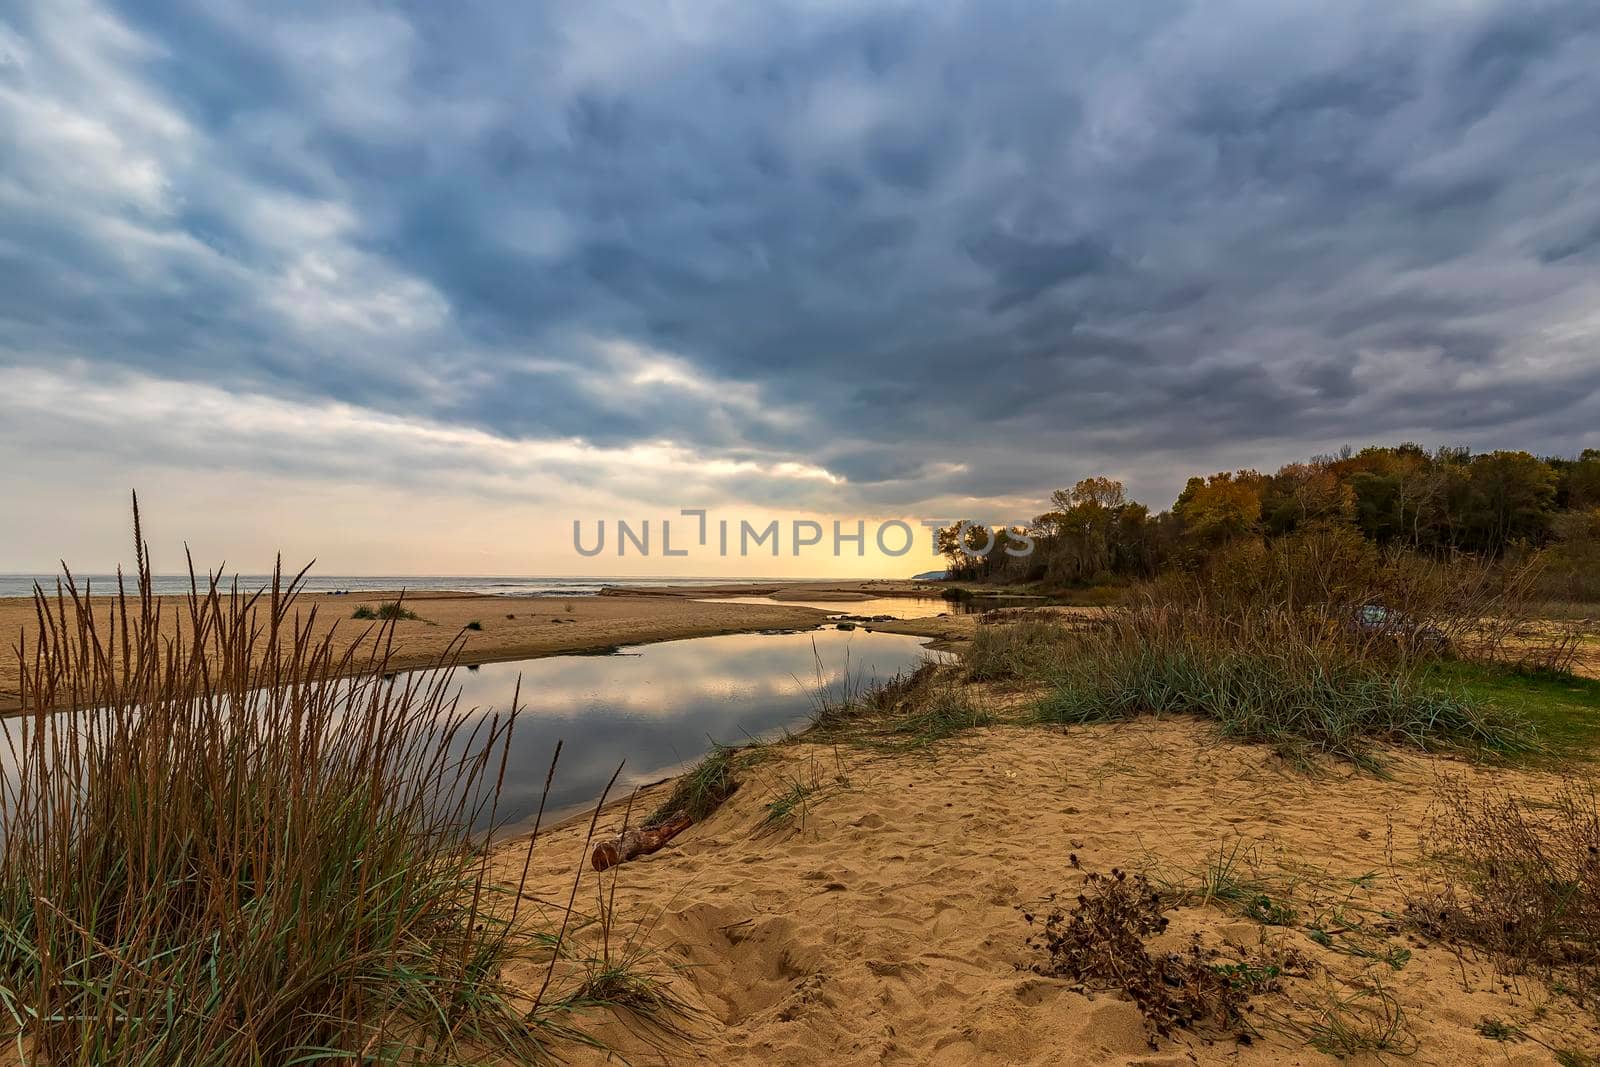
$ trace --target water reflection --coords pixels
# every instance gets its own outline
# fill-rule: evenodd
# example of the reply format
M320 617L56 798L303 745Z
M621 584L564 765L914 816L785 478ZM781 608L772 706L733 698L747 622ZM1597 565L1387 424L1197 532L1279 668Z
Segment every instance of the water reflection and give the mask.
M926 656L925 639L893 634L823 630L805 633L728 635L636 646L612 657L568 656L481 665L477 670L457 672L464 706L478 706L485 713L506 707L520 673L523 714L515 727L501 810L514 821L530 817L537 807L551 753L558 738L565 743L548 805L559 810L590 803L598 796L620 761L627 760L619 788L652 781L679 771L709 750L712 741L734 742L773 736L807 722L819 681L836 692L847 682L858 684L913 668Z
M943 613L956 613L959 609L950 602L937 597L891 597L846 601L796 600L779 600L763 596L707 598L701 602L723 604L728 603L807 607L821 609L833 616L843 615L872 617L887 616L897 619L910 619L931 617Z
M804 633L726 635L635 646L611 656L563 656L488 664L455 671L451 685L460 689L460 707L483 717L508 710L520 674L520 715L511 742L497 824L527 824L535 813L556 741L565 742L546 810L556 816L594 802L621 761L626 761L617 792L676 773L707 752L713 741L735 743L772 736L807 723L819 685L834 693L912 669L927 656L924 637L826 629ZM29 719L0 719L0 775L14 782L16 747L31 730ZM65 715L49 719L51 729L64 725Z
M810 607L823 610L836 617L886 617L901 620L933 617L942 614L960 615L977 614L1002 608L1035 607L1057 602L1043 596L1000 595L978 595L958 600L947 600L941 597L885 597L846 601L800 600L779 600L766 596L752 596L705 598L700 602L723 604L728 603Z

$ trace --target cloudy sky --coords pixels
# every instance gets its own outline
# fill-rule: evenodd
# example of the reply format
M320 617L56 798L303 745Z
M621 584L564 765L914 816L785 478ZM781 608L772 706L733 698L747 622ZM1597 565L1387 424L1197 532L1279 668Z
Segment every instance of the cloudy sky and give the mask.
M658 517L695 504L731 517L1028 517L1053 487L1105 472L1162 508L1191 471L1277 464L1350 444L1404 440L1569 454L1600 443L1600 6L1592 0L1151 0L1147 2L611 0L370 3L0 1L0 571L50 570L61 555L91 570L123 559L125 491L140 488L158 551L187 537L201 557L258 567L277 546L328 573L823 573L882 561L584 561L570 550L573 518Z

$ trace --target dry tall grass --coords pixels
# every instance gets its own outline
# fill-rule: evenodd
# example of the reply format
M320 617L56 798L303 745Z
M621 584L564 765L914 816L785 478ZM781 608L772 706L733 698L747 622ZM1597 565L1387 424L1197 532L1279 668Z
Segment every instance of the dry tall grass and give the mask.
M394 622L386 619L344 652L314 633L315 607L299 608L300 578L275 573L270 589L250 594L194 580L181 633L164 641L135 503L137 593L119 593L111 628L102 631L69 573L52 596L36 592L38 627L31 645L19 645L27 718L9 722L10 762L0 794L0 1005L22 1057L51 1063L192 1064L460 1061L491 1051L497 1059L536 1060L564 1032L563 1006L548 991L522 996L501 981L501 965L517 953L551 945L518 930L515 901L486 878L487 855L470 831L494 823L516 711L486 716L456 706L446 670L395 677L388 669Z
M1531 798L1497 790L1473 792L1455 783L1440 783L1440 810L1427 840L1437 867L1410 895L1407 912L1414 923L1430 935L1483 947L1508 973L1540 972L1600 1016L1600 798L1592 781L1570 778L1550 798Z
M1360 655L1433 658L1442 651L1468 658L1528 669L1563 671L1571 669L1584 632L1581 626L1548 619L1541 583L1549 558L1536 552L1516 559L1494 560L1466 555L1434 557L1399 549L1380 549L1347 527L1319 527L1268 542L1244 541L1219 552L1206 568L1194 573L1169 572L1129 597L1134 602L1202 608L1212 616L1248 618L1269 612L1291 618L1301 630L1321 630L1351 642L1351 622L1363 608L1382 608L1388 621L1360 634Z

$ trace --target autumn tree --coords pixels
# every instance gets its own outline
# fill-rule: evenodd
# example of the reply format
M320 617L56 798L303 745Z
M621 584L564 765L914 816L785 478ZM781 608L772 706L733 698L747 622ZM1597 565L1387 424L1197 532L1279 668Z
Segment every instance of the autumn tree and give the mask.
M1045 576L1060 584L1075 584L1121 575L1142 575L1155 573L1156 548L1147 528L1149 512L1145 506L1127 500L1123 483L1106 477L1093 477L1081 480L1071 489L1056 490L1052 495L1053 510L1036 517L1031 525L1044 565Z
M1261 476L1255 471L1242 471L1235 473L1222 472L1206 478L1191 477L1175 503L1171 512L1182 522L1186 539L1199 546L1216 546L1255 532L1261 517Z

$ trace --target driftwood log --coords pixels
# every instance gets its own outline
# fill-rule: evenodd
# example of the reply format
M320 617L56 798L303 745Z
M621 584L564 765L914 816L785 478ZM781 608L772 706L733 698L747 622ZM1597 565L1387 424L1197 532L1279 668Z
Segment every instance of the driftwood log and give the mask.
M593 868L597 871L603 871L626 862L639 856L656 852L691 824L689 816L683 812L677 812L661 824L647 829L630 828L623 831L614 839L602 842L595 846L591 858Z

